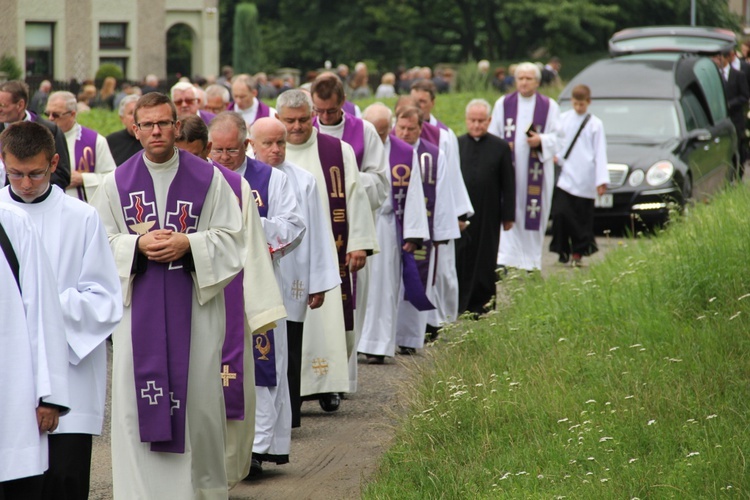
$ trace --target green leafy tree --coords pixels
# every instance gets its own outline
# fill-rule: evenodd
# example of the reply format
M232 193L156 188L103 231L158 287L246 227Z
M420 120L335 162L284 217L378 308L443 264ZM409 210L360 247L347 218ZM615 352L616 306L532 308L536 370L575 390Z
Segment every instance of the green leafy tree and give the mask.
M111 63L106 63L101 65L98 69L96 73L95 78L97 82L103 81L105 78L110 76L115 78L118 81L122 81L124 77L123 73L120 67L115 64Z
M233 66L236 73L254 73L263 69L264 59L260 26L259 25L258 10L256 4L246 3L236 4L234 20L234 30L233 37L234 41L233 52Z

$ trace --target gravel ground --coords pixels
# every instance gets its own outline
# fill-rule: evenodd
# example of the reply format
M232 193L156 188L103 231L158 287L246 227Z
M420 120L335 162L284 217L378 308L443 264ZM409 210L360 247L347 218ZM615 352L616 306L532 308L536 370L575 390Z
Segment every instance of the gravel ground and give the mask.
M430 347L415 356L398 356L386 360L385 365L369 365L360 360L359 392L347 396L336 413L324 413L316 402L304 402L301 428L293 430L290 463L285 465L264 464L264 474L258 479L241 483L230 492L230 499L346 499L359 497L361 489L375 471L381 455L387 448L394 435L394 426L406 403L399 397L405 392L401 389L414 378L416 369L429 360ZM111 461L109 446L109 403L108 399L105 433L94 440L91 493L90 500L112 499ZM579 272L571 268L557 263L557 255L545 251L543 263L543 275ZM601 251L584 261L585 265L602 260L607 253L621 243L622 239L601 237L596 239ZM549 236L544 247L549 247Z

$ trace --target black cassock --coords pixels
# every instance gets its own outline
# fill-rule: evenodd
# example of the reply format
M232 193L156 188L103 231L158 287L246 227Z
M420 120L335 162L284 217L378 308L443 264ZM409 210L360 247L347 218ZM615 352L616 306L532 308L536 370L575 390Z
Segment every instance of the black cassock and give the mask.
M491 134L486 134L478 141L466 134L458 139L462 173L475 213L470 220L470 224L463 232L456 246L456 262L459 285L459 312L468 311L481 314L485 312L484 305L496 294L496 265L501 225L503 221L515 221L515 172L512 162L511 150L507 142Z

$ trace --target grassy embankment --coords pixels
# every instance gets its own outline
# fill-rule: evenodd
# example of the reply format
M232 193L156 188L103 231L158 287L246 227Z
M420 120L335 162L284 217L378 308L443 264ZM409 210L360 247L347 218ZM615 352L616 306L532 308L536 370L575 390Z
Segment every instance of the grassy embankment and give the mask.
M572 278L553 277L545 282L534 275L503 284L511 299L495 314L478 322L461 321L435 351L435 360L419 373L415 384L402 399L411 403L374 481L366 487L364 498L669 498L750 497L750 424L750 232L746 231L750 192L744 185L717 197L711 205L697 208L659 237L625 245L608 256L607 260Z

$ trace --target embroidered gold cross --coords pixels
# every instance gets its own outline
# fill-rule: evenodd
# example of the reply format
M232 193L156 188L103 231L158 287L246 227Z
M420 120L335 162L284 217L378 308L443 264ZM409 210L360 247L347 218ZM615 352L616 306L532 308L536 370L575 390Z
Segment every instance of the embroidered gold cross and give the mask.
M237 373L229 373L229 364L223 364L222 369L221 376L223 384L223 387L228 387L231 380L235 380L237 377Z

